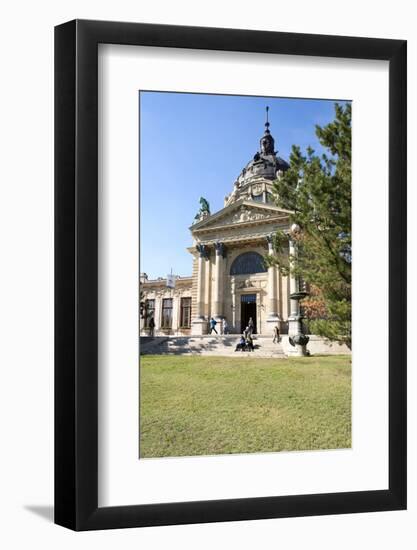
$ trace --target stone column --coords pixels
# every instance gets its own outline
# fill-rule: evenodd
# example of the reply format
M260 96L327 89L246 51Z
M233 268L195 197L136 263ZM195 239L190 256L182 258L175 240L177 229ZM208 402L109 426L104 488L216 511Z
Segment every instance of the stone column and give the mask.
M235 333L236 331L236 285L234 280L232 280L231 284L231 288L232 314L232 329Z
M162 299L160 294L156 294L155 296L155 300L154 321L155 321L154 334L156 335L158 334L161 328L162 303Z
M198 259L197 289L196 310L194 318L192 322L192 334L201 335L207 333L207 323L204 314L205 279L206 263L209 253L207 246L199 243L196 247L199 254Z
M173 291L171 291L171 295L173 307L172 314L172 328L173 334L178 334L178 331L180 323L180 297L178 293Z
M278 312L278 298L277 275L277 270L275 265L270 265L268 268L268 285L267 289L268 295L268 316L266 322L271 324L271 331L273 330L273 326L281 321ZM273 244L273 238L272 234L267 236L268 248L268 253L271 257L274 255Z
M215 249L215 265L213 285L213 294L214 298L213 305L213 317L219 322L221 322L223 318L223 261L225 254L225 248L224 244L220 242L216 242L214 245Z
M204 287L205 271L206 253L206 249L205 245L197 245L197 249L199 253L198 260L198 267L197 290L197 305L196 318L204 318Z

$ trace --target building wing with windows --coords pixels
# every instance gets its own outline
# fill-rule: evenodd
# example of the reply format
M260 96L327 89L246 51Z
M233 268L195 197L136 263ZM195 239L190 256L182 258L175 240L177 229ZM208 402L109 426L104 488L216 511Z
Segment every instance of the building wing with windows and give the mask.
M268 119L258 152L242 171L234 183L232 192L225 197L224 206L220 211L211 214L205 209L190 228L193 245L188 249L192 257L192 273L191 277L177 278L175 289L168 288L166 279L149 280L145 274L141 274L141 294L142 298L141 335L149 334L150 316L154 319L156 335L170 334L199 335L208 333L208 322L212 316L221 324L226 320L230 333L242 332L251 317L255 326L255 332L262 334L272 334L274 325L279 324L282 332L286 333L286 323L290 315L290 290L291 282L288 277L282 276L275 266L266 267L264 260L265 255L273 253L271 237L278 229L289 231L289 212L276 207L273 195L273 181L281 176L290 166L276 154L274 139L270 132Z

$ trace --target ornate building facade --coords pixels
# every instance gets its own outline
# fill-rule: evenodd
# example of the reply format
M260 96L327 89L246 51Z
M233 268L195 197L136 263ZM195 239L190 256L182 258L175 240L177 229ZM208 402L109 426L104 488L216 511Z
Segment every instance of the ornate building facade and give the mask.
M281 176L290 166L276 154L274 139L270 132L268 119L258 152L242 171L233 185L232 192L224 199L224 207L211 215L207 202L203 199L199 200L202 206L191 227L192 245L188 249L192 257L192 276L176 278L175 288L168 288L166 279L149 280L145 273L141 274L140 286L142 307L141 324L141 335L149 334L150 319L154 318L154 335L199 335L208 334L210 317L217 319L217 329L222 327L225 319L230 333L241 333L252 317L255 327L254 332L260 334L272 334L274 325L279 324L282 333L286 333L291 316L297 314L289 294L296 291L296 282L290 277L283 276L275 266L266 267L264 260L265 255L273 253L271 236L279 229L289 231L289 212L276 207L273 197L273 181ZM289 239L289 254L292 245Z

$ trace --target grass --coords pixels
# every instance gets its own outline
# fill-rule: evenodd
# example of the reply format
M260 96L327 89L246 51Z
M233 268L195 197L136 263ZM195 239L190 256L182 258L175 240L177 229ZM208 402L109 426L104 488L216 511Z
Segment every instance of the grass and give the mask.
M184 356L158 356L142 356L140 370L140 457L144 458L304 450L347 448L351 447L351 359L346 356L324 356L284 359Z

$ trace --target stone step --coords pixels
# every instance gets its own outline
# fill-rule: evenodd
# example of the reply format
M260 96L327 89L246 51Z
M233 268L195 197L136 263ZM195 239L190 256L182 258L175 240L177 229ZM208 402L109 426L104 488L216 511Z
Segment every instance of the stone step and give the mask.
M271 338L265 338L255 337L254 342L255 350L251 352L234 351L239 340L239 335L223 335L221 336L174 337L158 337L150 339L141 338L141 347L140 351L142 355L151 354L189 354L202 355L225 356L244 356L273 357L277 358L286 356L280 344L273 344Z
M240 336L238 333L230 335L178 336L158 336L153 338L145 337L140 337L140 351L141 355L150 354L186 354L205 355L234 356L241 352L234 351ZM282 357L294 355L294 348L289 344L287 335L282 335L282 341L278 344L273 344L271 336L254 335L254 344L256 348L254 352L246 352L250 355L254 355L258 357ZM310 335L308 350L310 354L331 355L350 355L351 351L347 347L336 342L329 342L318 336Z

